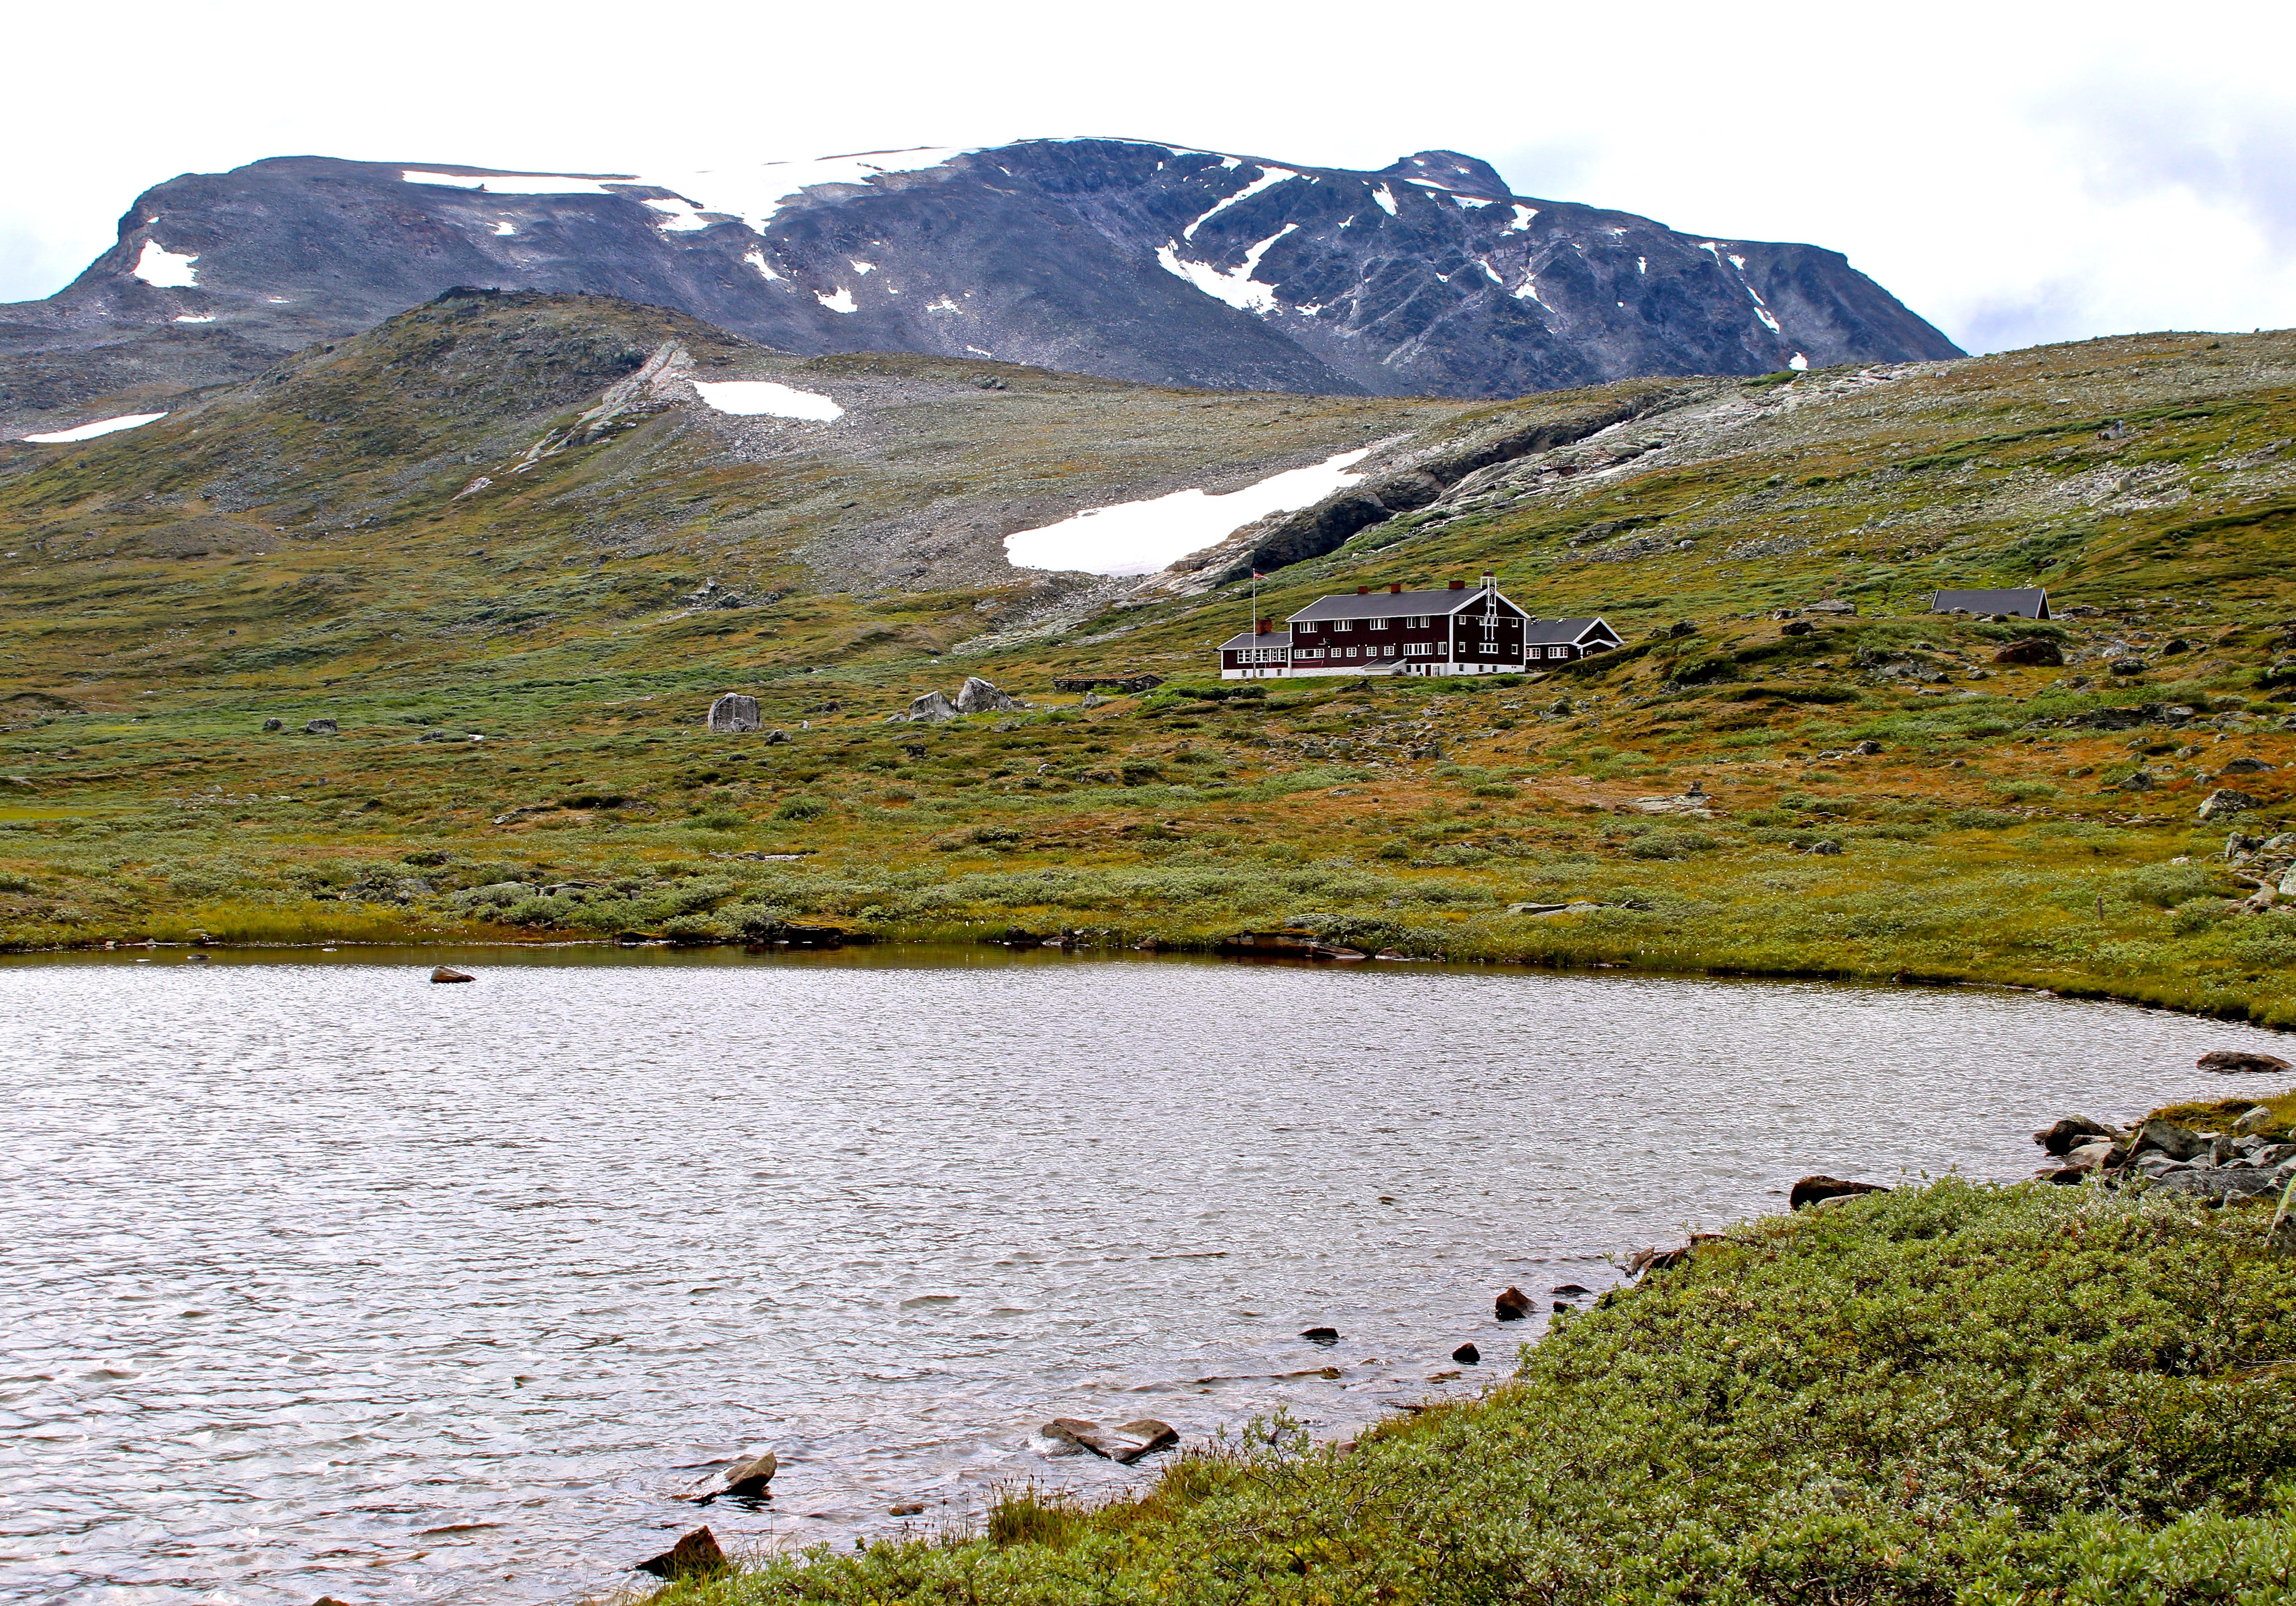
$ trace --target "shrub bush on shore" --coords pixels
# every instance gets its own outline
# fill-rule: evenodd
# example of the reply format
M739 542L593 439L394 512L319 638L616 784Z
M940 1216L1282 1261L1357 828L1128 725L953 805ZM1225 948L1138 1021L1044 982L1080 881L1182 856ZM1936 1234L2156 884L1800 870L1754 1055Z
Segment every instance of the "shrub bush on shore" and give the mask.
M1740 1227L1526 1347L1518 1376L1479 1402L1434 1410L1369 1433L1353 1448L1309 1445L1280 1426L1238 1448L1175 1460L1143 1496L1092 1510L1059 1509L1027 1494L992 1511L986 1533L877 1545L857 1556L817 1552L668 1592L664 1605L783 1602L1417 1602L1902 1603L2286 1602L2296 1590L2296 1397L2288 1382L2296 1264L2267 1251L2267 1207L2213 1210L2160 1194L1948 1181Z

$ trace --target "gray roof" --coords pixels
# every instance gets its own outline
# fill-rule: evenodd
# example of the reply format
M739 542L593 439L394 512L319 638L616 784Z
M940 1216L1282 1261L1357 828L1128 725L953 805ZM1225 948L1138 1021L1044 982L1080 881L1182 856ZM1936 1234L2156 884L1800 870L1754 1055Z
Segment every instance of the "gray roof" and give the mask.
M1975 614L2013 614L2036 618L2042 617L2046 610L2046 589L1939 589L1933 596L1931 613L1949 613L1959 607Z
M1288 617L1296 622L1423 615L1451 614L1472 604L1480 607L1485 594L1479 585L1458 590L1406 590L1397 594L1382 588L1361 596L1350 593L1327 595ZM1501 593L1499 600L1520 609Z
M1578 644L1592 635L1615 643L1620 638L1599 616L1587 618L1551 620L1535 619L1527 623L1524 637L1525 645Z
M1290 630L1275 630L1264 634L1252 631L1242 632L1222 643L1218 650L1224 651L1242 650L1250 647L1289 647L1291 640Z

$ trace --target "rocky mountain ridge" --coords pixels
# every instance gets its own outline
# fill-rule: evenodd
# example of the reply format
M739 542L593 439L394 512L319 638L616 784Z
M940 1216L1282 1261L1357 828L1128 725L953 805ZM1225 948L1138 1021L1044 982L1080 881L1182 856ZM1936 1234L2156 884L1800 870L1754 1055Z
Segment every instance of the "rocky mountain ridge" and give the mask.
M118 243L55 297L0 309L0 427L12 434L56 428L257 373L284 351L351 334L457 285L605 294L672 309L799 355L876 350L986 358L1157 384L1308 393L1501 397L1646 375L1730 374L1956 356L1952 343L1833 251L1686 235L1629 213L1513 195L1488 163L1450 152L1425 151L1374 173L1310 167L1142 141L1067 138L979 150L891 152L739 169L627 175L512 175L471 167L283 157L155 185L122 218Z

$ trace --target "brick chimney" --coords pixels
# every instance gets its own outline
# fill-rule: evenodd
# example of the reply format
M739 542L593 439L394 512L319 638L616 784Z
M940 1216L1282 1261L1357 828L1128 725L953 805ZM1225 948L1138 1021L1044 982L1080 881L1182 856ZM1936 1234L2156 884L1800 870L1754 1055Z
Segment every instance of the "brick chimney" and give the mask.
M1390 582L1389 589L1390 594L1399 595L1403 589L1403 584L1398 581Z
M1448 583L1448 589L1455 591L1465 589L1465 581L1457 579L1453 579Z
M1265 635L1272 632L1272 620L1260 619L1255 621L1255 634Z
M1369 587L1365 585L1359 585L1356 589L1357 596L1369 595Z

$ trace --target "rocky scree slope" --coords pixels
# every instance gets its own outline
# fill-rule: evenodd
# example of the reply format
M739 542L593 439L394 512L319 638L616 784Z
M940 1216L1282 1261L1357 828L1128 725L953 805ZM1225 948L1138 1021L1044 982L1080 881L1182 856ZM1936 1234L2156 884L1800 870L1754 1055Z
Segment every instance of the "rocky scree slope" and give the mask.
M808 354L873 350L987 358L1149 383L1304 392L1497 397L1647 375L1726 374L1956 356L1952 343L1833 251L1682 234L1631 213L1513 195L1488 163L1450 152L1423 152L1375 173L1304 167L1136 140L1030 141L989 150L891 152L717 171L611 176L517 175L456 166L280 157L223 173L183 175L144 194L122 219L118 243L53 299L0 308L0 428L48 431L260 370L275 353L357 332L458 284L599 293L665 306L777 348Z

